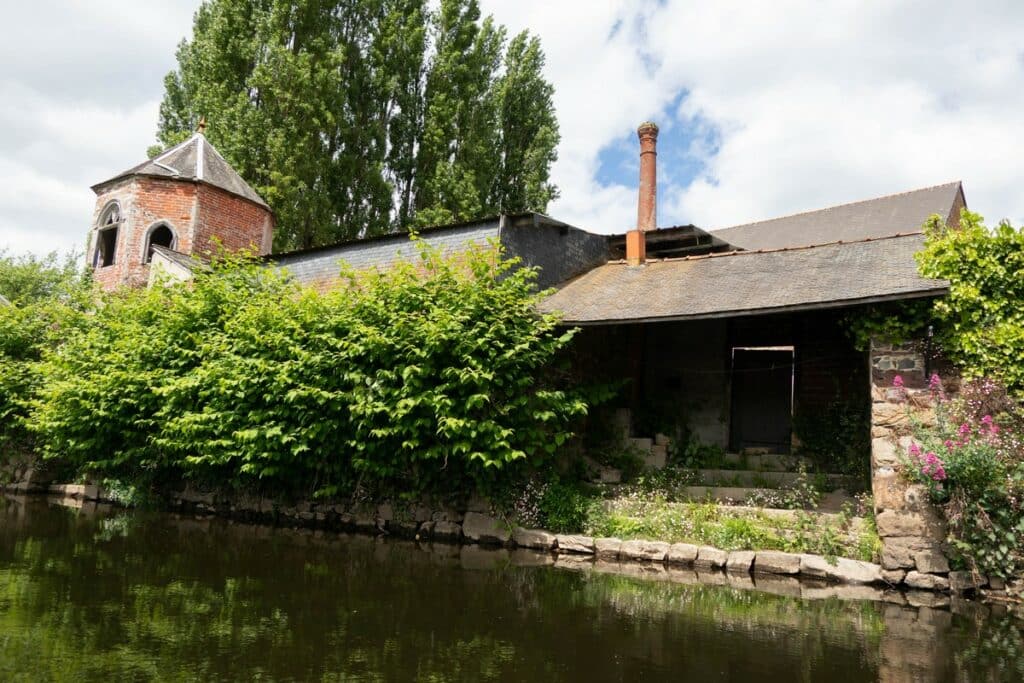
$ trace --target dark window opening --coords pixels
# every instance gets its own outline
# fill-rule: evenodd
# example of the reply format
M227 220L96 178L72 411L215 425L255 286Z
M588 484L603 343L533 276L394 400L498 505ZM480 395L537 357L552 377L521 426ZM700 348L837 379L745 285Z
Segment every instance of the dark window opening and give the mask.
M174 232L166 225L159 225L150 232L145 252L145 263L151 263L153 255L153 247L158 246L173 249L174 245Z
M750 448L765 449L768 453L789 454L791 449L793 401L795 377L794 347L733 347L732 352L732 370L730 444L735 453Z
M117 226L99 231L97 243L97 250L95 262L98 267L105 267L113 265L114 261L117 241L118 231Z
M118 228L121 222L120 205L115 201L108 204L101 215L98 225L96 248L93 263L95 267L106 267L114 264L118 233Z

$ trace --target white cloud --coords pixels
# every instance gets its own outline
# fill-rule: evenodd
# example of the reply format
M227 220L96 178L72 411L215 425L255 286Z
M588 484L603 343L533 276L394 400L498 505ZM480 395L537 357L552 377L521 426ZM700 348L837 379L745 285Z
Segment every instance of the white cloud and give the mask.
M1024 18L1024 4L1004 2L961 4L909 2L784 2L756 5L746 2L597 3L601 9L592 13L577 3L489 2L484 6L503 22L539 32L549 56L549 74L559 91L558 110L564 136L555 178L564 195L550 210L562 219L606 231L619 230L633 218L633 187L601 187L594 182L598 149L651 115L666 125L683 125L693 116L716 127L718 146L691 150L706 166L694 183L682 187L662 160L659 191L661 224L692 222L705 226L721 226L960 179L964 181L969 204L993 221L1005 216L1024 219L1024 197L1018 190L1024 180L1014 142L1024 138L1024 64L1018 37ZM689 93L678 112L663 110L684 89ZM616 22L626 27L611 40L606 39ZM645 70L641 54L656 67Z
M694 144L688 153L704 166L694 182L672 165L680 154L661 154L660 224L691 222L711 227L778 215L962 178L970 205L991 219L1024 220L1024 175L1016 143L1024 137L1024 66L1018 33L1024 22L1024 3L989 1L970 4L856 1L763 3L602 0L554 3L549 0L482 0L483 9L515 32L527 28L542 37L563 135L553 176L563 195L548 211L561 219L601 232L621 231L635 222L635 180L604 185L596 179L601 148L620 144L643 119L655 118L666 132L693 125L713 127L716 145ZM78 247L93 208L89 185L139 161L153 139L163 74L173 66L175 45L189 31L196 0L65 2L14 3L0 26L0 132L0 247L41 252Z
M6 8L0 28L0 197L0 250L41 253L81 249L93 208L94 196L89 186L141 161L155 136L163 75L174 66L174 47L189 30L196 0L139 3L66 1L16 3Z

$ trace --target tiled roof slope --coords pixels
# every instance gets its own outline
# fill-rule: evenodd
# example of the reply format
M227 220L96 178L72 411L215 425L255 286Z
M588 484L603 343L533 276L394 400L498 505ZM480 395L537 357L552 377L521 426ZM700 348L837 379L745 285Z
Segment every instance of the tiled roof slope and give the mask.
M408 234L402 233L367 240L355 241L287 254L275 255L268 257L271 262L285 269L299 284L328 287L338 282L342 262L355 269L378 267L386 268L398 261L416 260L417 247ZM447 254L463 251L474 245L485 246L489 240L498 238L499 220L495 218L474 223L442 228L431 229L420 234L420 239Z
M566 324L586 324L718 317L823 307L837 307L874 301L943 294L948 288L947 282L919 277L913 255L923 244L922 234L765 252L742 252L649 262L641 267L631 267L622 262L607 263L569 282L541 304L544 311L560 311Z
M241 177L207 140L203 134L197 132L191 138L156 157L146 161L94 186L95 190L115 180L137 175L183 179L200 181L242 197L262 206L269 208L263 200Z
M963 202L961 182L953 182L945 184L773 219L714 230L712 234L739 248L752 250L804 246L842 241L846 242L921 231L922 224L933 214L938 214L947 220L955 217Z

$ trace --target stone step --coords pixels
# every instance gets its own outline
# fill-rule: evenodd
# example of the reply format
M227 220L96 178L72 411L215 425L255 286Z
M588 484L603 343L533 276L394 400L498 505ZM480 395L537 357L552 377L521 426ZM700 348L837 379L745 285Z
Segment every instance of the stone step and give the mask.
M799 456L779 454L749 455L734 453L726 453L723 457L724 462L731 465L736 465L744 469L756 471L794 471L802 464L809 467L812 463L809 459Z
M751 487L690 486L684 489L684 495L688 498L695 501L705 501L741 503L754 493L771 491L774 489L766 489Z
M725 486L774 489L787 487L796 481L800 476L798 472L777 471L702 469L697 471L700 483L706 486ZM841 474L831 473L825 475L830 485L835 488L848 487L857 483L857 478Z

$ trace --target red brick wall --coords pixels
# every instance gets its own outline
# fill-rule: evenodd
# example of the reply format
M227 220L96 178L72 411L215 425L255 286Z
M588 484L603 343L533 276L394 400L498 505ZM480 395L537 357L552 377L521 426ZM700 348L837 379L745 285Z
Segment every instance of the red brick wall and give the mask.
M93 265L97 244L97 225L102 213L111 201L118 201L121 207L122 223L119 229L114 261L111 266L96 268L93 276L104 289L112 289L120 285L141 286L148 282L149 267L144 261L146 243L150 229L157 223L167 223L176 234L175 250L183 253L200 255L213 250L215 237L230 251L252 247L260 254L269 253L272 241L273 218L268 210L244 199L210 186L192 181L142 177L135 177L124 180L107 188L97 197L86 254L89 265Z
M213 187L201 184L198 187L199 209L195 229L194 247L197 254L215 251L215 238L229 251L252 248L262 255L270 252L272 236L272 217L268 210L247 200Z

